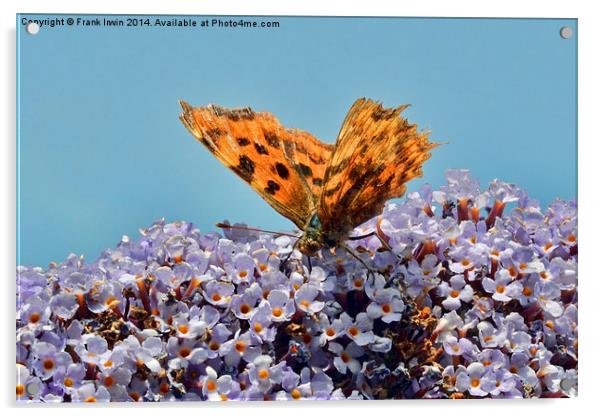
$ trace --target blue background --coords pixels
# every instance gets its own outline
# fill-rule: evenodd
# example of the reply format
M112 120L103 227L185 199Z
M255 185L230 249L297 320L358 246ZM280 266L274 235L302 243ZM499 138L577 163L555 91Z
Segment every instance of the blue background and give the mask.
M469 168L484 188L494 177L518 184L546 205L555 198L576 198L576 20L375 18L254 18L258 21L279 20L280 29L127 28L43 27L37 36L27 35L18 17L18 263L46 266L49 261L62 261L70 251L94 260L103 249L114 246L124 233L136 237L138 228L147 226L159 218L192 221L204 231L216 230L212 224L221 220L240 221L270 229L293 229L292 223L276 214L253 190L224 167L186 131L178 119L180 97L195 105L245 106L273 112L285 126L306 129L326 142L333 142L347 110L355 99L364 95L381 101L387 106L412 103L405 114L421 127L432 131L431 140L450 142L436 150L424 169L425 176L409 184L412 191L425 182L441 185L447 168ZM570 25L575 35L567 41L559 36L560 27Z

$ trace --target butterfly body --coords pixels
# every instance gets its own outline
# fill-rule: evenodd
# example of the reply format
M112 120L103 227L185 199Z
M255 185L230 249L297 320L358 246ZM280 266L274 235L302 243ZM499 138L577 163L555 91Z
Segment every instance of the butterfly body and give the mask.
M407 105L388 110L372 100L361 98L354 103L344 120L335 145L324 143L306 131L285 128L271 113L254 111L249 108L229 109L214 105L194 108L185 102L181 102L183 110L180 118L189 131L219 160L246 182L279 213L292 221L303 233L296 246L305 254L312 255L324 248L332 248L342 244L353 229L381 212L387 200L403 195L407 181L422 174L421 166L430 156L430 150L437 145L429 142L427 133L418 132L415 126L399 115Z

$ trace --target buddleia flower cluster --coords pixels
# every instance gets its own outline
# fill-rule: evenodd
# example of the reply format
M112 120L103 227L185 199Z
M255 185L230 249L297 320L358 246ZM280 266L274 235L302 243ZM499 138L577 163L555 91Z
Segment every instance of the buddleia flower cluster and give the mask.
M518 187L495 179L484 191L466 170L447 171L447 184L436 191L427 186L407 195L403 203L389 203L381 215L356 229L352 235L367 237L347 242L354 255L341 248L324 251L309 260L294 248L296 238L238 229L204 235L190 223L160 221L141 231L138 240L124 236L116 248L105 250L94 263L72 254L62 264L52 263L47 268L19 266L17 270L16 401L43 402L160 401L207 400L264 400L571 397L577 395L577 203L556 200L545 209Z

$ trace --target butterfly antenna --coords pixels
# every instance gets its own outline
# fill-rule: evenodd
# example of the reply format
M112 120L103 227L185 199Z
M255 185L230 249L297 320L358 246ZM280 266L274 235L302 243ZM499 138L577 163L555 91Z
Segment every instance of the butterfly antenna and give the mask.
M252 231L270 234L290 237L299 239L300 236L284 232L271 231L258 228L243 226L226 224L224 223L217 223L216 226L223 229L232 229L248 231Z

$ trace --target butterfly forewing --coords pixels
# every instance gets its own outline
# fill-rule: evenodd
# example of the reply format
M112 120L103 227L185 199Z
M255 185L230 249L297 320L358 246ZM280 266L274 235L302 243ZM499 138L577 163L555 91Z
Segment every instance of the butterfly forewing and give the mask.
M279 213L292 221L302 229L315 209L317 196L313 193L315 178L320 178L324 171L330 154L328 146L324 147L323 160L312 154L318 148L322 149L322 143L308 133L298 130L285 129L272 114L264 112L254 112L249 108L232 110L212 105L205 107L194 108L181 100L183 111L180 118L189 131L217 158L246 182Z
M359 99L352 106L341 128L330 163L325 173L323 189L318 207L318 214L326 233L343 238L355 227L381 212L387 200L403 195L406 189L405 184L413 178L422 175L421 166L430 156L430 150L437 145L428 141L428 134L418 132L416 126L408 123L400 114L406 106L402 106L395 109L385 109L380 104L368 99Z

